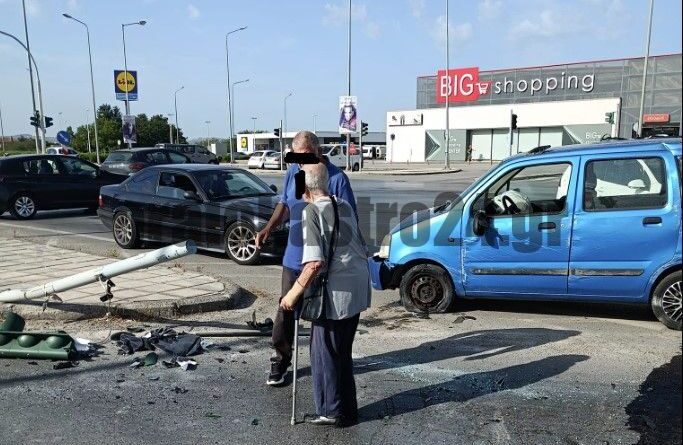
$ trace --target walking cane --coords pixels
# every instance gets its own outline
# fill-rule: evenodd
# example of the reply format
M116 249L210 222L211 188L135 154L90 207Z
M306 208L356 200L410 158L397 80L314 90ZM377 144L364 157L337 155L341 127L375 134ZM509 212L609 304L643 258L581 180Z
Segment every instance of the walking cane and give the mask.
M296 413L297 391L297 383L298 361L298 351L299 329L299 322L301 307L301 300L296 306L294 312L294 347L293 370L292 400L292 405L291 418L290 423L292 426L296 424Z

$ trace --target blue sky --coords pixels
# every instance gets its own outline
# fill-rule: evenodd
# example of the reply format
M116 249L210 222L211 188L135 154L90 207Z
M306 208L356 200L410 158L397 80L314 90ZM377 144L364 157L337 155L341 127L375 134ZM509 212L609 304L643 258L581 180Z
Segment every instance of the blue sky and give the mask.
M272 130L283 116L283 98L292 91L288 104L288 130L311 128L316 114L318 130L335 130L338 96L346 93L346 67L347 49L345 0L250 0L27 0L30 44L41 73L46 114L54 117L57 125L48 131L83 124L91 102L85 29L61 16L64 11L90 24L97 102L115 103L112 71L123 67L120 23L147 20L147 26L126 28L129 69L139 71L140 101L132 103L132 113L173 113L173 92L182 85L186 88L178 95L179 124L190 137L206 137L208 119L212 137L228 135L226 119L227 104L224 33L243 25L249 28L231 36L231 81L249 78L250 82L236 86L236 130L253 128L251 117L257 117L256 128ZM649 0L450 0L451 66L491 69L643 55ZM359 96L359 114L372 130L383 130L386 110L415 108L416 76L433 74L445 65L445 0L353 0L352 94ZM0 35L0 97L6 134L30 133L30 90L25 53L10 39ZM656 0L651 54L681 52L681 0ZM0 29L24 38L20 0L0 0Z

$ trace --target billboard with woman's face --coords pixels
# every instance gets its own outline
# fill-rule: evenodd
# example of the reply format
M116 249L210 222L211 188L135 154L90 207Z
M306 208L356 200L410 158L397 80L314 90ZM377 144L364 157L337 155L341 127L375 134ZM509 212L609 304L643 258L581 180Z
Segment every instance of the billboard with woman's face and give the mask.
M359 122L357 115L357 96L340 96L339 101L339 134L352 134L358 132L358 123Z

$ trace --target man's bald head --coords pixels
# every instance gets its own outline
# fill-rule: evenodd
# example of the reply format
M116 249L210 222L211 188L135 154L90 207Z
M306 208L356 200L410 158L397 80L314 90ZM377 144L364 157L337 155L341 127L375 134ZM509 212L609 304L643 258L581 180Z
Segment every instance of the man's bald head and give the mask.
M301 167L305 174L305 182L307 190L314 195L328 195L328 179L329 181L328 171L326 165L322 163L316 164L306 164Z
M321 149L318 137L313 133L309 131L299 131L295 136L292 141L292 148L295 153L313 153L320 156L321 154Z

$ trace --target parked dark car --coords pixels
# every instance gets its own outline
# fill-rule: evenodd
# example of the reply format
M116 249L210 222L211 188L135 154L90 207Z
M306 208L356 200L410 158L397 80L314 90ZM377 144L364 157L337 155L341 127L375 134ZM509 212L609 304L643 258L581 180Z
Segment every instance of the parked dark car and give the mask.
M99 189L102 185L116 184L126 179L126 176L106 172L94 164L74 157L59 155L20 155L0 158L0 215L7 210L18 219L30 219L40 210L79 208L97 209Z
M102 187L98 214L105 225L112 230L115 241L124 248L134 248L143 240L172 243L188 239L194 240L199 248L226 253L233 261L243 265L256 264L262 255L269 256L281 255L286 244L287 230L283 227L272 233L267 244L257 251L255 244L255 234L265 226L278 201L276 186L269 186L253 174L239 168L201 164L152 166L132 176L121 184Z
M139 148L118 150L111 152L101 165L101 168L112 173L128 175L139 171L152 165L180 164L192 163L191 159L185 155L173 150L169 149L150 147L152 148Z

